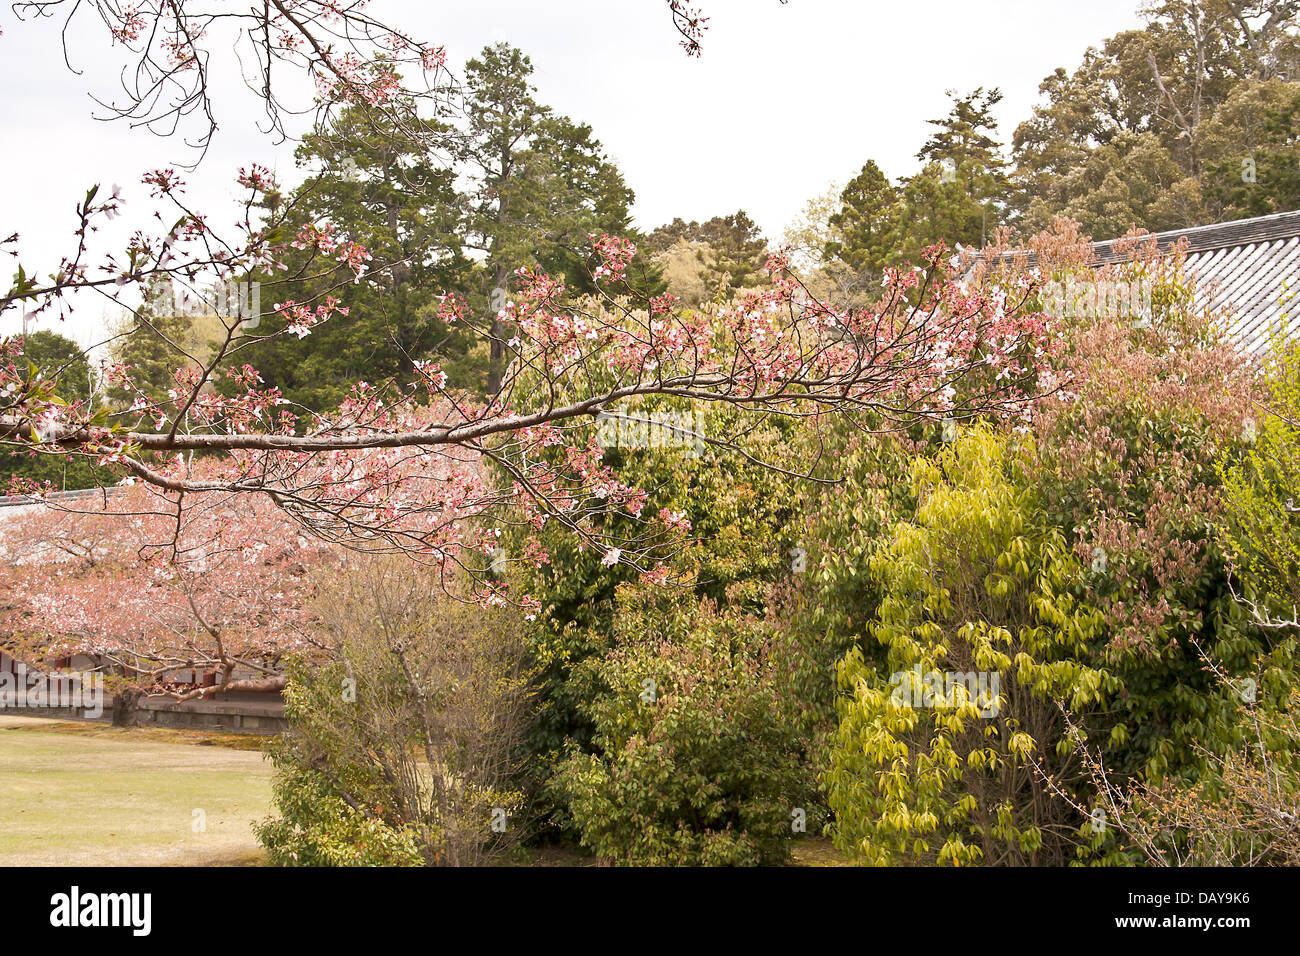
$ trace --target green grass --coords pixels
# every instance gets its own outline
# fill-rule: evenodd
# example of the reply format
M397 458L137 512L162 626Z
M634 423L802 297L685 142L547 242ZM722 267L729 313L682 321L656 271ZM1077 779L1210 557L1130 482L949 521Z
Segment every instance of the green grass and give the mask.
M68 722L0 715L0 866L89 865L257 865L265 858L250 825L270 814L271 766L259 753L265 739L250 735L144 728L123 729L101 724ZM803 837L792 846L795 866L844 866L848 861L823 838ZM552 867L595 866L595 858L574 848L526 849L518 865ZM204 810L206 829L196 833L194 810Z
M262 855L250 825L270 813L271 768L258 751L231 749L227 742L249 746L252 741L180 731L130 730L8 716L0 717L0 865L244 865L260 863ZM198 830L196 809L203 811L204 828Z

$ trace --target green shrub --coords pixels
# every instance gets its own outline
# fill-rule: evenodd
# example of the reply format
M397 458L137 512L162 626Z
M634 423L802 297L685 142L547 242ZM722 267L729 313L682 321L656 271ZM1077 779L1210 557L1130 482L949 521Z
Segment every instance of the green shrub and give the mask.
M1241 715L1243 745L1222 753L1208 753L1208 771L1195 781L1165 780L1153 785L1136 785L1114 795L1118 823L1149 862L1164 865L1207 866L1300 866L1300 827L1297 823L1297 809L1300 805L1300 691L1294 691L1285 706L1259 706L1245 700Z
M608 448L605 458L624 483L646 489L649 499L641 514L652 521L662 508L685 516L691 530L666 557L676 586L727 609L763 612L771 584L791 578L791 550L801 539L794 522L806 484L795 476L765 467L760 461L796 468L808 460L799 440L804 431L793 420L777 419L747 426L745 414L730 407L697 407L694 427L703 434L720 437L748 428L742 445L746 453L708 447ZM555 770L574 751L598 754L590 706L605 692L597 662L620 644L615 636L626 613L620 588L638 584L637 572L623 563L607 568L592 548L582 549L572 533L552 523L540 532L528 531L550 560L537 566L520 560L519 589L540 601L541 612L526 634L531 661L538 679L539 713L530 737L536 774L533 786L552 835L580 837L568 805L568 791L556 787ZM605 531L630 538L647 534L646 521L623 514L605 520ZM510 544L515 556L525 553L522 532ZM639 415L674 409L671 405L635 408Z
M1086 570L1078 596L1103 612L1107 627L1092 659L1106 663L1125 685L1100 733L1124 734L1125 744L1108 752L1108 766L1117 779L1156 783L1165 777L1197 778L1207 767L1205 749L1219 754L1241 744L1236 695L1205 667L1209 657L1234 678L1254 677L1264 699L1285 700L1294 655L1252 625L1236 599L1223 537L1223 488L1218 474L1248 447L1246 421L1258 392L1257 379L1241 355L1211 336L1204 320L1179 306L1153 328L1138 331L1121 322L1100 322L1078 334L1075 344L1076 398L1044 407L1036 423L1036 454L1025 480L1040 488L1047 521L1059 528ZM1162 298L1176 304L1186 297L1183 287L1168 277L1156 286Z
M348 792L364 792L354 781L334 783L334 776L301 764L299 749L279 739L270 750L276 771L272 798L278 814L255 825L256 836L267 850L268 863L277 866L419 866L424 864L415 833L391 825L380 814L363 812L350 805ZM288 712L291 722L301 723L301 696L290 691ZM290 688L298 688L311 670L300 665L293 669ZM330 676L343 677L341 670Z
M1240 466L1253 435L1246 411L1257 394L1256 380L1240 356L1214 339L1171 279L1161 294L1166 323L1145 331L1105 320L1076 330L1070 352L1075 393L1040 406L1027 439L1000 458L990 450L979 470L946 451L936 465L914 464L925 500L888 499L898 524L882 545L868 540L830 564L832 584L866 580L857 596L824 587L830 605L822 616L848 626L874 605L872 625L860 634L842 673L855 697L845 708L828 783L841 843L872 860L942 858L956 862L1124 861L1138 859L1137 847L1113 826L1072 828L1106 801L1100 791L1184 792L1215 800L1234 784L1218 769L1241 753L1253 730L1241 717L1241 682L1252 680L1262 712L1280 712L1296 682L1295 640L1285 629L1261 627L1234 595L1233 574L1253 588L1249 536L1221 533L1251 523L1285 543L1284 481L1265 477L1285 473L1286 460L1269 441L1274 423ZM970 656L979 651L996 664L996 648L974 645L990 624L1007 628L1007 595L1020 592L1033 616L1012 617L1022 629L1088 621L1073 639L1030 655L1086 687L1039 682L1024 704L1062 698L1056 716L1029 735L1033 749L996 758L1021 771L1058 763L1052 792L997 800L988 807L965 790L979 782L964 764L974 722L950 708L943 728L938 712L909 713L887 697L886 678L918 662L928 668L952 655L954 634ZM1012 566L1030 571L1004 595L970 586L990 559L1011 545L1010 528L1023 539ZM975 455L972 444L1000 441L980 431L960 439L961 455ZM950 616L953 590L969 595L964 612ZM1105 772L1080 774L1085 752ZM1287 741L1269 738L1265 745L1289 753ZM931 517L941 501L946 511L940 521ZM1004 750L1014 737L997 733ZM1244 556L1231 569L1228 553Z
M592 752L581 752L574 743L557 772L555 784L571 813L584 845L608 860L633 865L760 865L786 862L799 811L790 800L800 778L799 742L780 702L783 691L771 659L771 635L762 623L676 593L628 587L621 589L611 650L581 666L603 690L583 707L593 725Z
M507 607L484 609L447 598L435 573L403 557L359 561L322 587L319 636L334 653L329 664L295 662L290 671L285 703L289 729L274 746L276 818L263 823L258 833L275 862L352 865L378 864L473 865L493 861L512 851L528 833L525 800L520 784L531 695L517 610Z
M1300 495L1300 342L1276 338L1265 366L1268 394L1257 426L1254 417L1247 418L1252 441L1245 457L1219 463L1224 483L1225 514L1223 522L1237 573L1261 617L1294 620L1300 600L1300 503L1296 500Z
M1081 571L1060 533L1044 524L1036 495L1017 480L1025 454L983 427L968 430L935 460L917 459L912 472L917 504L913 519L895 526L887 544L870 557L870 574L884 592L869 634L883 654L883 665L869 663L860 647L849 651L840 667L841 719L825 781L836 818L833 833L837 846L870 863L915 862L1008 864L1063 863L1100 846L1073 808L1054 799L1053 786L1075 791L1086 782L1073 761L1057 699L1079 712L1098 709L1119 687L1111 673L1088 664L1088 647L1102 629L1101 614L1073 599L1069 590Z

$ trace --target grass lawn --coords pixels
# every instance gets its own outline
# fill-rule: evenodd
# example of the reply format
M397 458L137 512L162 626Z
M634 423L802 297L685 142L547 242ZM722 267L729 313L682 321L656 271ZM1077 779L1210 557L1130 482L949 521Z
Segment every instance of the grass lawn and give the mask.
M5 715L0 718L0 865L243 865L259 863L263 854L251 831L251 823L269 815L271 767L256 749L262 740L239 735L160 730L139 730ZM196 810L203 810L205 829L196 831Z
M259 753L265 738L251 735L145 728L122 729L106 725L3 715L0 719L0 866L87 865L258 865L264 856L250 825L270 814L271 766ZM824 838L804 837L792 849L795 866L843 866L847 862ZM562 847L528 851L522 866L592 866L596 861L584 852ZM204 810L206 829L195 832L195 809Z

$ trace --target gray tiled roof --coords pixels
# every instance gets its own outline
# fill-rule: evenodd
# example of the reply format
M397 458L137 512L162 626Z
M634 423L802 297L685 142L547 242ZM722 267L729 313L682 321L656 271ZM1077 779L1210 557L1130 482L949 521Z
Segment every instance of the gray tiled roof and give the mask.
M1255 353L1265 351L1271 329L1280 327L1289 337L1300 337L1300 210L1253 218L1157 233L1155 238L1160 249L1168 250L1180 240L1187 240L1187 267L1198 286L1198 305L1229 310L1230 323L1224 330L1244 351ZM1093 243L1097 266L1120 262L1126 257L1116 249L1117 239ZM1020 251L1003 254L1025 257L1026 264L1035 265L1036 255ZM1285 292L1293 297L1287 303L1281 301Z
M1189 270L1195 274L1199 296L1212 307L1227 306L1230 310L1231 323L1226 330L1230 338L1246 351L1261 352L1267 347L1270 331L1280 328L1289 338L1300 334L1300 261L1300 236L1293 235L1288 239L1281 238L1187 255ZM1284 288L1291 297L1286 303L1282 301Z
M1167 249L1186 237L1190 254L1288 239L1300 236L1300 210L1157 233L1155 237L1161 249ZM1094 242L1093 246L1099 266L1120 260L1124 257L1115 250L1116 240Z
M1246 351L1258 352L1266 348L1271 328L1280 327L1286 312L1285 330L1289 336L1300 335L1300 210L1236 221L1158 233L1155 237L1161 249L1168 249L1182 239L1187 239L1187 270L1197 280L1199 305L1230 309L1230 324L1225 328L1228 336ZM1094 243L1098 266L1121 260L1114 240ZM1285 288L1294 296L1288 303L1281 302Z

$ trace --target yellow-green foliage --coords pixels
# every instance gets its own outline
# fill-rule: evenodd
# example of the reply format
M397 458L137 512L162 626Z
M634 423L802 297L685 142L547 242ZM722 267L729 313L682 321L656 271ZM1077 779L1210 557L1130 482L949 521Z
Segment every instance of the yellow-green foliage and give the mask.
M895 526L890 540L870 560L870 573L885 591L869 635L882 649L884 668L868 662L861 647L852 649L840 664L841 720L825 782L836 818L836 845L869 863L919 862L953 864L1061 863L1099 849L1104 842L1066 802L1052 799L1052 789L1034 765L1077 794L1081 782L1056 699L1078 714L1097 708L1119 686L1112 674L1087 664L1087 649L1104 627L1099 614L1067 593L1081 571L1059 532L1040 524L1034 492L1013 477L1026 458L1010 441L983 427L968 430L935 460L917 459L911 472L918 503L913 519ZM961 684L929 701L894 691L913 667L925 675L983 673L997 704L971 696Z
M1221 469L1224 484L1225 518L1237 570L1252 598L1260 602L1267 614L1291 618L1300 599L1300 407L1300 343L1279 338L1274 343L1266 371L1271 401L1269 411L1255 427L1255 442L1242 461L1233 461Z

